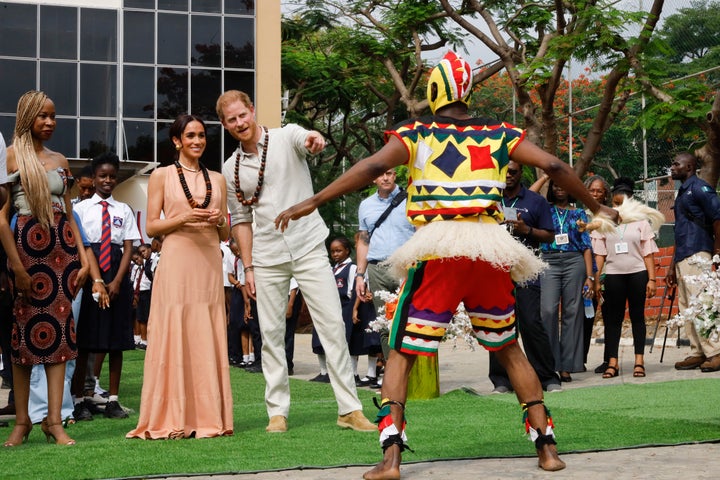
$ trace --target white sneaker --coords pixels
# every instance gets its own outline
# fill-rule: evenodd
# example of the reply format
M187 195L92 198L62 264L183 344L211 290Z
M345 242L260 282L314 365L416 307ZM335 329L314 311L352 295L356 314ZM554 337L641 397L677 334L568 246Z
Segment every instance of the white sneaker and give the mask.
M94 393L92 397L85 397L85 399L91 402L96 405L106 405L108 402L108 398L106 398L97 393Z
M104 397L106 397L110 394L108 392L100 387L99 381L96 377L94 391L95 394Z

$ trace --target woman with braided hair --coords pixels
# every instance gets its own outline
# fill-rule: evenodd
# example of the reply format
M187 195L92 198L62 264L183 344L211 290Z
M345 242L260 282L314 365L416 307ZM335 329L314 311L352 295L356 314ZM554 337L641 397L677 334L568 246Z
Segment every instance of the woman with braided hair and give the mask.
M8 185L11 197L2 208L0 216L0 239L7 254L12 286L15 298L11 350L16 413L15 427L3 446L14 447L26 441L32 428L28 410L31 368L37 364L44 364L48 386L48 415L42 422L42 429L48 440L60 444L71 445L75 443L64 430L61 421L61 410L66 362L77 357L75 326L70 303L90 270L89 258L80 243L80 232L73 216L69 193L73 183L67 159L61 154L50 150L44 144L51 138L56 126L54 103L43 92L29 91L19 99L13 141L7 152ZM12 223L10 215L12 205L17 215Z

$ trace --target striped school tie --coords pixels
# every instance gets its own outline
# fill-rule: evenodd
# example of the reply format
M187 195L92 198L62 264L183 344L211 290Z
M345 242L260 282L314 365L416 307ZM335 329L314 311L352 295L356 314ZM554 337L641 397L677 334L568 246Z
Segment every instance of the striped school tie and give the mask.
M111 262L110 263L111 251L111 228L110 217L108 209L108 201L101 201L102 209L102 227L99 258L98 260L100 269L104 272L109 271Z

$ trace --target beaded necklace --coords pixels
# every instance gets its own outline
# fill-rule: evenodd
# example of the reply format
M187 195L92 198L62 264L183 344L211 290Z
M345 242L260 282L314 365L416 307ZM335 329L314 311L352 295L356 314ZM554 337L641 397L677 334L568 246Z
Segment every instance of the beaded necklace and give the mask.
M235 177L235 194L238 201L244 206L248 206L258 202L259 197L264 181L264 176L269 140L269 133L267 127L263 126L265 137L263 147L263 153L260 162L260 167L258 173L258 181L256 189L253 195L249 200L244 198L244 194L240 186L239 176L240 152L236 153L236 160L234 173Z
M198 204L194 199L190 191L183 172L183 168L178 160L174 162L183 191L192 209L193 208L207 208L210 202L212 193L212 187L208 171L206 167L200 163L199 166L201 171L202 171L206 186L206 193L205 198L202 204Z

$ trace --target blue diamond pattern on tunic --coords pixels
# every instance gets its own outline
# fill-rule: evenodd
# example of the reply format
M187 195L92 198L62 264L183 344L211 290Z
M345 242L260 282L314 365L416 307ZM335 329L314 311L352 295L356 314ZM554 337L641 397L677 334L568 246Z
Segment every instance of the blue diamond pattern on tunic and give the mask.
M452 178L457 169L466 159L465 155L458 151L454 144L448 143L443 154L433 161L433 165L439 169L449 177Z

